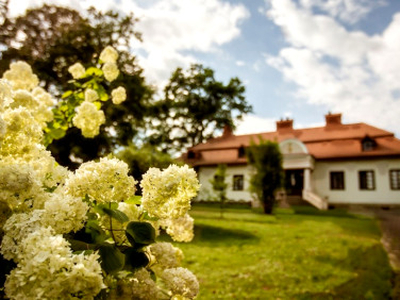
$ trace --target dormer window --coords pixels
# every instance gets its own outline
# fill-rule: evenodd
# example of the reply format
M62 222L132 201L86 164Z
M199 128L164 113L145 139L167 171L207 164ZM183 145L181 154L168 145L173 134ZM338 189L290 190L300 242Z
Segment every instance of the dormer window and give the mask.
M244 146L240 146L238 149L238 158L242 158L246 156L246 151Z
M371 151L375 149L376 147L376 143L374 139L373 139L368 136L367 136L361 141L362 151Z
M187 157L188 159L192 159L196 158L196 155L194 151L188 151Z

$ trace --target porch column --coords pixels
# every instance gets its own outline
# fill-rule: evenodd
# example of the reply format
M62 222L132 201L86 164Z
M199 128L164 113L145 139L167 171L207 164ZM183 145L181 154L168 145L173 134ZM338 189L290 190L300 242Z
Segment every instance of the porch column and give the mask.
M311 170L309 168L305 168L307 169L304 169L304 190L312 191L311 190Z

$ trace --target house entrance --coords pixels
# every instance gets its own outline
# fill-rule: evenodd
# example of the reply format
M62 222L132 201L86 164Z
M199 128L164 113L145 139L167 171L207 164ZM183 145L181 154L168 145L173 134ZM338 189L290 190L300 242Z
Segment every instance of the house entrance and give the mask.
M305 170L302 169L298 170L285 170L285 186L286 194L289 195L296 195L296 196L300 195L301 197L304 184L304 171Z

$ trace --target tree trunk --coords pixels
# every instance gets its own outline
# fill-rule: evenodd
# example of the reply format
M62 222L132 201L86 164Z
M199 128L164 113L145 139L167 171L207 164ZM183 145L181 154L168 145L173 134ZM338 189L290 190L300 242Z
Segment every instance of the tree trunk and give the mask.
M262 202L263 204L264 213L267 214L272 214L273 210L273 207L275 202L275 198L272 196L268 196L264 198Z

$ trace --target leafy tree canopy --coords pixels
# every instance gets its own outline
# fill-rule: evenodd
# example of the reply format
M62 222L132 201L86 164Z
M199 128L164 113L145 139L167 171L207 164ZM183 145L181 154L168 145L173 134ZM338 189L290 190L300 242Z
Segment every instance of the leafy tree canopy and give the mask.
M279 144L275 142L264 140L260 137L260 140L258 144L252 141L250 146L247 150L247 156L249 164L253 166L254 172L250 180L250 188L251 190L263 204L264 212L271 215L275 201L275 192L283 186L284 173L283 166L283 158L279 148Z
M138 129L144 127L144 118L147 113L148 103L153 94L153 90L147 85L130 47L130 40L134 37L140 40L140 34L134 30L134 26L137 21L132 15L122 16L115 12L109 11L105 13L99 12L92 8L88 10L85 17L73 9L46 4L41 7L27 10L25 14L14 19L7 18L0 28L0 75L8 68L10 63L17 60L23 60L30 64L35 72L42 80L41 85L52 92L56 96L60 96L62 91L68 90L71 76L68 72L68 67L77 62L82 63L85 67L96 63L98 59L97 55L107 46L112 46L119 51L118 65L121 71L120 76L109 85L111 89L120 85L125 87L128 100L118 106L110 105L103 107L107 122L101 129L100 135L93 139L87 139L81 136L79 130L72 129L60 140L54 141L50 149L60 164L74 168L78 166L79 162L90 160L111 152L119 145L126 145L137 135Z
M155 109L156 113L160 119L159 123L155 126L157 133L151 137L151 142L155 144L162 145L167 150L180 152L186 147L193 146L215 136L217 131L223 129L227 125L234 128L234 120L239 119L245 114L251 112L252 108L246 101L244 96L245 88L238 78L232 78L227 85L215 79L213 70L205 67L199 64L194 64L187 70L178 67L173 74L164 90L164 98L156 104Z

